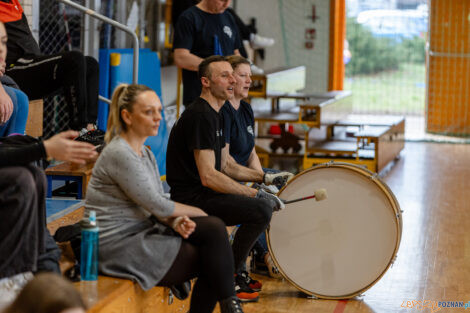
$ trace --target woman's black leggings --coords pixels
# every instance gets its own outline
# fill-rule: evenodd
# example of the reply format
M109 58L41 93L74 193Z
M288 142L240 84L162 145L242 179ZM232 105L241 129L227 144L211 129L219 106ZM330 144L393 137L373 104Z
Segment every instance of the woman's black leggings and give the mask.
M196 229L187 240L183 240L180 250L174 262L169 270L158 285L166 286L179 284L195 277L198 277L193 290L191 300L190 313L199 312L212 312L217 301L227 298L234 295L234 279L233 275L234 271L233 256L225 225L219 218L212 216L204 217L191 218L196 224Z

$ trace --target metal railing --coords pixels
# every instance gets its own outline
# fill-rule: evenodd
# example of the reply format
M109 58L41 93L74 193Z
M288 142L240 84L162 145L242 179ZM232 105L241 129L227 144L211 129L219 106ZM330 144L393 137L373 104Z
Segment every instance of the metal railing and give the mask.
M111 25L127 33L132 37L134 54L133 52L133 82L135 85L138 81L139 43L138 37L134 31L128 27L120 23L109 18L83 6L73 2L69 0L58 0L58 1L74 8L86 14L103 22ZM105 98L100 96L100 100L109 103L109 100Z

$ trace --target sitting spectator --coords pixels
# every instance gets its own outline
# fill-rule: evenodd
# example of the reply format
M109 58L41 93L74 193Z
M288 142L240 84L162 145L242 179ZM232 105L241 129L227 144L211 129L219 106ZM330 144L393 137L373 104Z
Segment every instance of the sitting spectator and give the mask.
M181 284L197 276L191 299L190 312L212 312L218 300L222 313L243 312L235 295L233 271L233 258L224 222L215 217L210 217L198 208L173 201L164 193L154 154L144 144L146 138L157 134L160 121L162 106L155 92L143 85L119 85L113 95L105 140L107 144L94 166L86 197L86 211L95 210L100 228L99 267L101 272L107 275L130 279L139 283L143 289L147 290L157 285L167 286Z
M7 66L6 72L14 80L30 99L39 99L57 93L63 89L70 119L69 127L77 131L84 127L89 130L93 129L97 118L99 75L99 70L97 61L91 57L85 56L75 50L52 55L42 55L38 45L33 37L28 25L28 21L18 0L0 0L0 19L5 25L8 37L8 55L6 60Z
M38 275L25 286L16 299L3 313L85 313L86 307L79 293L72 284L57 274L48 273L44 273Z
M28 106L29 102L27 97L10 78L5 75L7 48L7 42L8 38L6 32L4 24L0 22L0 138L12 134L24 134L28 113Z
M167 153L167 179L171 189L171 196L173 200L199 207L210 215L219 217L229 226L240 225L232 244L235 268L237 296L243 301L250 302L258 301L260 294L249 287L243 273L249 252L259 236L268 227L273 210L281 210L285 206L279 198L262 190L257 190L239 183L249 181L271 184L279 180L288 179L292 174L288 173L268 174L239 165L228 155L228 151L225 147L224 128L224 120L220 110L226 101L233 97L233 88L235 84L232 67L223 56L210 56L200 63L198 74L203 87L200 97L187 107L173 128L170 134Z
M56 135L47 140L43 141L26 136L12 136L0 139L0 285L1 301L6 299L18 290L18 286L24 283L28 276L24 273L48 271L60 272L58 262L60 255L60 251L46 228L45 198L47 185L44 171L30 163L43 159L52 158L59 160L83 163L88 159L96 156L93 145L71 140L79 134L74 131L67 131Z
M221 110L224 120L224 133L226 145L224 149L228 150L230 155L239 164L262 173L273 173L280 172L275 170L262 168L260 161L255 149L255 123L254 114L250 104L242 99L248 98L248 94L251 83L251 75L250 62L246 59L238 55L234 55L227 58L234 71L235 84L234 89L234 96L225 103ZM269 274L273 277L280 277L278 269L275 266L268 251L265 233L262 233L254 246L255 252L255 264L262 264L267 267ZM278 188L274 186L261 186L266 190L275 194L278 192ZM258 289L255 284L251 282L250 287L253 289ZM247 277L249 282L254 280L249 279L248 273L244 272L244 276Z

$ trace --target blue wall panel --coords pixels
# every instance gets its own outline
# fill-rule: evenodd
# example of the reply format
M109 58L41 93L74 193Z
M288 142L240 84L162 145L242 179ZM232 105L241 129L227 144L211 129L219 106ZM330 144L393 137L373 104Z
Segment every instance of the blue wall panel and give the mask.
M133 49L102 49L100 52L100 95L110 98L115 87L122 83L132 83L133 63ZM155 91L161 100L162 93L161 86L161 78L160 61L156 53L148 49L141 49L139 52L139 76L138 83L146 85ZM162 110L162 120L159 127L158 136L153 136L148 138L145 144L149 146L156 157L160 175L166 175L166 153L169 133L167 127L164 114ZM107 103L100 102L98 122L98 127L103 130L106 130L107 118L109 110ZM111 53L120 53L120 60L119 64L110 65L110 57Z

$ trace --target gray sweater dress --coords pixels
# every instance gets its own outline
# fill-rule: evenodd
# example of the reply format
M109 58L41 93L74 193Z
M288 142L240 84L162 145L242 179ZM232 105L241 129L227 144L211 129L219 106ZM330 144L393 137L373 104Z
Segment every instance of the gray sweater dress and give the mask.
M158 284L172 265L178 253L182 238L169 227L157 221L150 216L166 217L172 214L174 210L174 202L170 200L168 195L164 193L154 154L146 147L142 147L142 158L136 154L125 140L117 135L103 150L92 171L92 177L87 188L86 203L86 211L95 210L100 231L99 236L99 271L106 275L130 279L139 283L143 289L147 290Z

